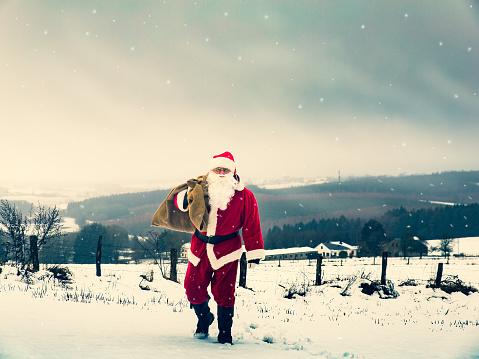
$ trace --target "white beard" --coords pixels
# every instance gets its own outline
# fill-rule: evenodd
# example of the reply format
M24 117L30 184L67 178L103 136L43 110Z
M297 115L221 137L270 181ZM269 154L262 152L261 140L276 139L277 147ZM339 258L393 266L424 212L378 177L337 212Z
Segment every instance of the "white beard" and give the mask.
M210 171L207 177L208 190L209 202L210 206L217 208L221 210L225 210L232 197L234 196L237 183L234 177L232 171L226 175L221 176Z

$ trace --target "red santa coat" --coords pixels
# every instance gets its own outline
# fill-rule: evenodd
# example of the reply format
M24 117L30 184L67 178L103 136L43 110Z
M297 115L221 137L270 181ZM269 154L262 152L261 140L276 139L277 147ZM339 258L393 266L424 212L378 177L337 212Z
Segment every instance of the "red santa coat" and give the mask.
M265 257L258 207L256 200L252 192L245 188L242 184L238 184L235 193L224 211L214 207L209 208L209 214L207 232L201 232L202 234L210 236L215 235L227 235L237 231L241 230L246 251L246 260L264 259ZM188 252L188 260L197 267L205 251L213 269L216 270L226 264L234 261L240 259L243 252L242 242L240 236L230 239L218 244L204 243L193 234L190 248Z

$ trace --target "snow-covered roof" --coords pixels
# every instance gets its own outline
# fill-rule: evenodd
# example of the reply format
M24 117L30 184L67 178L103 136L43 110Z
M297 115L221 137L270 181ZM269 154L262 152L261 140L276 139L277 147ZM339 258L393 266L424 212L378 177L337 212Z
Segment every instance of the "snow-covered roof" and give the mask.
M358 247L352 246L344 242L326 242L319 244L315 249L315 250L320 251L322 245L323 246L333 251L338 251L345 250L345 251L358 249L356 248Z
M295 247L291 248L285 248L269 250L266 250L265 253L266 256L278 255L289 254L301 253L310 252L317 252L317 250L313 248L309 247Z
M357 246L354 246L349 244L345 242L339 241L330 241L329 243L336 245L338 245L349 248L350 249L357 249Z

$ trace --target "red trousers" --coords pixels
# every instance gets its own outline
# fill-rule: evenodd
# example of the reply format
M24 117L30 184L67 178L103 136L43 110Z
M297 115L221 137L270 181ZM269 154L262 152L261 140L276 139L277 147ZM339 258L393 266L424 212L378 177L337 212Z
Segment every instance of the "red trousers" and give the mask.
M228 307L234 306L235 300L234 296L237 274L238 264L238 260L226 264L217 270L213 270L207 255L205 251L198 265L196 266L189 262L184 282L184 286L188 300L193 304L200 304L211 298L208 294L208 287L211 283L211 292L216 303L221 306Z

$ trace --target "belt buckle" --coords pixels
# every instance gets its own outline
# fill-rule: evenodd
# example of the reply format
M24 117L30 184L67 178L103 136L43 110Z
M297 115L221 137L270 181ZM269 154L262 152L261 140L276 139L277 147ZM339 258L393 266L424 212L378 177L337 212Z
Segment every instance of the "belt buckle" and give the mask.
M207 244L211 244L213 243L209 241L215 236L206 236L207 238Z

